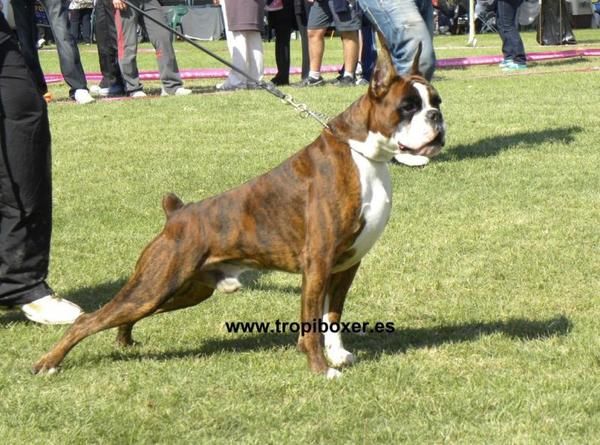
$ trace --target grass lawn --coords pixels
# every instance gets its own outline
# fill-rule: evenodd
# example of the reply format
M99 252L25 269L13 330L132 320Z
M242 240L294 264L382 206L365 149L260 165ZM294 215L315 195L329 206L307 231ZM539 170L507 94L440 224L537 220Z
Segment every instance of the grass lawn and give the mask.
M61 337L66 328L32 325L13 312L0 312L0 436L6 444L273 443L545 443L600 443L600 169L599 114L600 58L579 59L532 64L528 71L505 75L495 66L437 71L434 83L441 93L448 132L446 151L425 168L392 167L394 202L391 220L383 236L363 262L347 300L345 321L394 322L395 333L345 336L346 347L358 356L358 363L333 382L309 374L304 356L296 352L294 334L227 334L225 321L296 321L299 316L300 277L278 273L254 274L245 279L246 288L233 295L219 294L197 307L143 320L133 332L140 345L125 351L114 346L114 330L85 339L66 359L61 373L50 377L31 376L29 366ZM51 85L55 99L49 106L53 138L54 222L50 284L61 295L92 311L108 301L129 275L142 248L162 228L161 196L173 190L186 201L203 199L262 173L312 141L321 130L315 121L303 119L262 91L205 94L216 81L186 81L198 94L186 97L107 101L79 107L68 100L65 85ZM295 98L330 116L339 113L364 91L328 86L314 89L283 88ZM467 48L465 36L438 37L435 41L439 58L501 53L497 35L483 35L475 48ZM181 69L219 65L181 41L176 45ZM598 30L577 31L579 47L600 48ZM95 47L80 47L86 71L98 71ZM53 48L41 52L43 65L47 73L59 72ZM326 64L342 61L339 41L327 41ZM152 53L144 50L139 56L141 69L156 69ZM535 45L533 32L523 34L528 51L557 50ZM224 41L206 44L227 58ZM266 66L273 66L273 43L266 44ZM157 96L160 85L149 82L146 89Z

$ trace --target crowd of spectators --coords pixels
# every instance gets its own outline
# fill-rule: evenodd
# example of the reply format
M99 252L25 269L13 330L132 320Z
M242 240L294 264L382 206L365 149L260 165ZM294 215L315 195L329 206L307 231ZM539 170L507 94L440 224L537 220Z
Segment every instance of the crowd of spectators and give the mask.
M264 78L264 57L263 38L274 33L277 73L270 81L276 85L288 85L290 81L290 44L292 33L300 37L302 53L301 86L313 87L326 83L320 73L327 33L334 32L342 38L343 58L338 78L331 83L344 87L368 83L376 58L375 30L379 30L385 39L398 69L403 72L409 67L419 42L423 42L422 71L428 79L432 76L435 59L432 42L433 29L431 0L213 0L214 6L220 6L225 28L225 34L232 64L241 71L232 70L226 80L216 86L218 90L233 90L255 88ZM47 101L51 100L39 60L38 49L52 38L56 46L62 75L69 88L69 97L80 104L91 104L97 97L126 96L138 98L147 96L140 81L136 60L140 35L147 36L155 49L160 76L162 95L188 95L193 91L183 86L170 32L155 21L167 25L164 9L157 0L22 0L18 2L11 2L20 49L35 79L37 88ZM77 44L90 44L96 42L102 78L99 84L88 87Z

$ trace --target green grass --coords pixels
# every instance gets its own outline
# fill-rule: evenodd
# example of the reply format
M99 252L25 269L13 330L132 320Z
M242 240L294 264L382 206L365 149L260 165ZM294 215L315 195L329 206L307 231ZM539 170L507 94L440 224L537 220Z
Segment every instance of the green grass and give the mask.
M507 75L494 66L438 71L434 83L441 93L448 130L447 148L439 158L424 169L393 168L394 210L383 237L365 259L349 295L345 315L346 321L394 321L394 334L346 335L345 344L360 360L336 382L311 376L291 334L227 335L222 323L233 320L298 320L300 277L278 273L253 274L237 295L218 295L194 308L148 319L138 324L134 333L140 345L127 351L116 348L112 330L87 339L66 358L61 374L36 378L29 373L30 365L59 339L66 328L31 325L13 313L0 313L0 435L7 444L240 443L561 443L576 444L599 443L600 431L600 182L598 128L599 58L533 64L527 72ZM82 107L67 101L65 85L55 85L49 110L53 134L54 226L50 282L57 292L92 311L108 301L128 276L142 248L162 227L161 195L172 190L187 201L204 199L267 170L313 140L320 131L318 124L302 118L263 92L255 91L129 101L102 101ZM284 90L330 116L341 111L362 92L357 88L289 89ZM466 36L437 38L438 58L500 53L498 36L479 36L479 48L466 48ZM194 49L178 42L179 67L218 66ZM576 31L579 42L590 47L600 47L596 31ZM342 60L338 41L327 42L326 64ZM95 51L82 46L85 69L97 71ZM41 52L46 72L58 72L55 53ZM140 54L141 69L155 69L152 54ZM536 45L530 32L524 35L528 51L551 50ZM186 82L199 92L217 81ZM267 44L267 66L272 66L273 44ZM224 42L208 44L225 55ZM149 82L150 91L158 92L158 84Z

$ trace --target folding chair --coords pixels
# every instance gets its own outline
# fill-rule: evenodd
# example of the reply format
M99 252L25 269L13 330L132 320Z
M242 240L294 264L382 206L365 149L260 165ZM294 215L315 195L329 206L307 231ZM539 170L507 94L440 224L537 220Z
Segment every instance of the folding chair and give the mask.
M476 20L476 26L480 33L497 33L498 31L496 23L496 0L477 0L475 10Z

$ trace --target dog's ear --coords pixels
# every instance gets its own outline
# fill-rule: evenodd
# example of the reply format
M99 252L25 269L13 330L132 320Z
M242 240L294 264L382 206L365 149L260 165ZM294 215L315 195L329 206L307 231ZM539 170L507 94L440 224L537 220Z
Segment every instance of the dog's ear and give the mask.
M162 206L167 219L169 219L172 213L184 206L182 200L173 193L170 193L163 196L162 202Z
M422 76L422 73L421 73L419 68L420 58L422 51L422 42L419 42L418 47L414 56L412 65L411 74L414 75Z
M384 38L380 32L377 32L379 39L381 50L377 57L377 62L372 75L369 90L371 94L377 98L383 97L387 92L394 78L398 75L393 64L390 53Z

